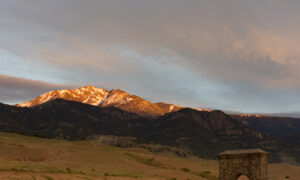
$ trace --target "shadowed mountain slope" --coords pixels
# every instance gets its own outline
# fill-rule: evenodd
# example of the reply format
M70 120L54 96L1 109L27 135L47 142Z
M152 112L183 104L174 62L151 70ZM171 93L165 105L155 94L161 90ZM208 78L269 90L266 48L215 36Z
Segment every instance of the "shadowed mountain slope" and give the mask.
M56 98L56 99L29 108L25 108L0 104L0 131L11 132L22 134L51 138L60 138L70 140L82 140L94 136L100 135L129 136L137 138L139 142L160 144L182 148L188 152L204 158L211 158L215 159L218 153L228 149L234 149L261 148L270 152L270 160L274 162L283 160L287 158L294 158L297 154L296 144L286 144L261 132L253 130L243 123L220 111L198 111L193 109L185 108L175 112L168 113L155 119L142 117L136 114L112 107L99 107L79 102L65 100ZM290 152L286 147L295 149Z
M231 115L231 117L240 121L247 125L251 128L268 134L272 136L278 137L289 136L298 133L300 133L300 118L281 117L263 116L249 116Z
M175 146L191 150L192 152L205 158L215 158L216 154L227 149L237 149L254 148L259 147L272 152L271 161L280 161L276 158L275 151L279 150L278 144L271 138L258 131L255 131L248 127L244 124L232 118L228 115L218 110L209 112L201 111L186 108L178 111L167 114L155 120L148 125L148 133L144 138L152 142L173 146Z
M78 140L85 139L89 136L100 134L109 134L123 136L134 136L135 126L139 126L141 122L147 120L133 113L129 113L113 107L105 108L101 108L81 103L59 99L56 99L30 108L22 108L1 104L0 109L0 130L2 131L13 132L30 135L53 138L61 138L73 140Z

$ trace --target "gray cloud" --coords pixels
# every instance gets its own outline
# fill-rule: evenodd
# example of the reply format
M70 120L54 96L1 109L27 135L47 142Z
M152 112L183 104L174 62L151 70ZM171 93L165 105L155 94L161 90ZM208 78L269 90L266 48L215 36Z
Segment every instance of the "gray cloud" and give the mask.
M176 53L182 59L176 62L188 68L195 67L208 77L234 79L245 79L263 86L267 85L275 87L283 83L287 86L294 86L299 87L299 62L300 54L297 49L299 45L299 34L291 34L289 32L295 33L300 27L295 23L289 23L298 19L299 13L295 7L300 4L295 1L284 2L280 1L249 1L237 2L232 0L224 2L190 1L134 1L71 1L62 1L58 3L51 1L36 1L32 0L25 3L18 1L9 4L14 11L6 11L10 20L13 16L16 22L8 21L8 24L12 24L13 31L18 31L21 37L19 42L26 43L23 47L40 55L37 59L40 61L44 59L57 65L72 67L76 66L82 68L82 66L95 67L103 71L112 71L119 72L118 64L124 67L128 62L123 63L124 57L120 57L116 48L135 51L145 56L172 56ZM165 48L169 51L160 51Z
M8 76L0 74L0 102L16 103L19 102L27 101L40 95L48 91L58 89L65 89L72 88L76 87L76 85L64 84L55 84L39 81L29 80L27 79L10 76Z
M77 84L92 84L101 82L115 88L121 88L156 101L160 99L165 101L194 106L203 106L232 109L243 109L251 111L263 110L268 111L279 111L283 102L286 110L293 110L300 106L297 92L300 88L300 35L300 26L297 22L300 16L299 10L300 5L299 1L264 0L244 1L230 0L226 1L164 0L166 1L130 0L119 1L85 0L60 1L42 0L5 0L1 3L0 12L0 48L4 49L24 58L22 67L16 67L12 70L0 69L4 73L12 75L20 73L27 78L35 77L38 73L40 79L49 79L54 82ZM35 70L24 73L24 67Z

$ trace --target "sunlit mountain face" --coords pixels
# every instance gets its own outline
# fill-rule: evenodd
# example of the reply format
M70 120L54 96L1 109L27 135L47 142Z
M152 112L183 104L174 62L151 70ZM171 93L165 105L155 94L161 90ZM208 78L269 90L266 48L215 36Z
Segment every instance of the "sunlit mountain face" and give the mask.
M131 95L124 91L118 89L110 90L106 90L101 88L97 88L91 85L75 89L57 90L48 92L32 100L22 103L15 105L21 107L32 107L56 99L61 99L79 102L95 106L104 107L115 107L126 111L135 113L141 116L148 117L157 117L167 113L177 111L183 108L182 106L160 102L158 103L152 103L143 99L140 97L135 95ZM199 110L207 110L205 109L196 109Z

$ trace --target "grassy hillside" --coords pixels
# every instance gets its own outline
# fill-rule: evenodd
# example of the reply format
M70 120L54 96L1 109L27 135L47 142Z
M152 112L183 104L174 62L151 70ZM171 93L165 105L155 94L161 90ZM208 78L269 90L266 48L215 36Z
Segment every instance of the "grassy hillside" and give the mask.
M132 148L119 148L101 144L94 141L79 141L73 142L61 140L47 139L38 138L6 133L0 133L0 179L10 179L31 180L44 179L42 180L71 179L91 180L93 179L114 180L141 179L148 180L152 179L173 180L198 180L216 180L218 175L218 161L204 160L193 157L183 158L177 157L171 154L154 154L142 149ZM300 167L284 164L271 164L269 169L270 173L270 180L281 179L300 179Z

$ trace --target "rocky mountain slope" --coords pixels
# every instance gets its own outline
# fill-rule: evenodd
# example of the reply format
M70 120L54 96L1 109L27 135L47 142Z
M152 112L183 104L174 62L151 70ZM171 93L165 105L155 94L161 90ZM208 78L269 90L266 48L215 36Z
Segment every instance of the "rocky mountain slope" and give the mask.
M290 158L286 160L289 160L286 162L298 162L300 165L300 132L297 133L292 135L282 137L278 137L279 140L278 140L280 144L286 148L289 154L294 154L296 155Z
M292 154L296 155L292 157L288 157L282 154L278 154L278 157L284 161L289 162L300 162L300 155L299 157L300 151L300 118L282 117L267 116L259 115L260 116L254 115L249 115L247 116L235 114L230 116L243 123L253 129L259 131L263 132L273 137L279 143L282 148L283 146L287 154Z
M28 135L33 135L41 137L54 138L59 138L71 140L81 140L85 139L89 136L100 134L105 134L121 136L135 136L135 130L136 126L140 126L143 121L149 121L136 114L130 113L113 107L103 108L99 108L91 105L59 99L46 102L46 103L29 108L16 107L3 104L0 104L0 131L13 132Z
M229 115L232 117L242 122L247 125L251 128L268 134L272 136L279 137L291 136L291 135L295 134L300 133L300 118L280 117L269 116L255 115L247 115L249 116L241 115Z
M232 118L223 112L218 110L209 112L205 111L198 111L193 109L185 108L178 111L167 114L159 118L148 124L147 129L149 129L147 136L145 138L152 142L172 146L180 147L180 148L193 150L195 154L205 158L214 158L216 154L227 149L263 148L271 153L271 161L280 161L276 156L276 154L280 149L276 141L272 138L258 131L253 130L246 125Z
M118 89L109 91L104 89L98 88L91 86L86 86L78 89L58 90L48 92L32 100L22 103L15 105L18 107L33 107L37 105L42 104L49 101L60 98L61 99L79 102L95 106L104 107L115 107L123 110L129 112L135 113L141 116L146 117L157 117L165 114L171 112L179 110L184 107L176 105L164 103L160 102L161 103L152 103L143 99L140 97L135 95L131 95L124 91Z

